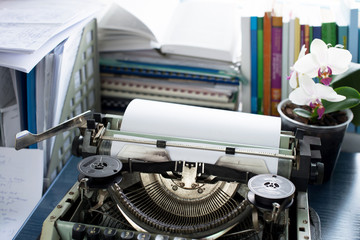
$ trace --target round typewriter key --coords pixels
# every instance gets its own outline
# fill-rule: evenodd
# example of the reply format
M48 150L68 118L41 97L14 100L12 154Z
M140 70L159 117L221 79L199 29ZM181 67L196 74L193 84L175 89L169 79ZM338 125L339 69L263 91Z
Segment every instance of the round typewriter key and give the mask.
M117 230L115 229L105 229L103 235L104 235L104 239L107 240L115 240L116 238Z
M147 233L139 233L137 237L137 240L150 240L151 235Z
M121 231L120 238L123 239L127 239L125 240L129 239L133 239L134 237L134 232L126 231L122 232Z
M86 226L81 224L74 224L73 228L72 229L72 239L76 240L80 240L84 239L84 238L86 231Z
M100 228L96 227L89 227L87 230L87 239L90 240L99 240L100 238Z
M169 236L160 235L156 235L155 240L169 240Z

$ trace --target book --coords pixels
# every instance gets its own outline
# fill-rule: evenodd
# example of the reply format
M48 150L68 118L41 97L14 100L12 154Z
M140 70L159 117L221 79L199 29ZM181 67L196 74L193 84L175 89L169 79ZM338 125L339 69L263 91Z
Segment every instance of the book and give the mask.
M27 90L27 118L28 122L27 129L28 131L33 133L37 133L36 122L36 71L34 67L29 73L25 74ZM29 146L29 148L33 148L36 149L38 144L34 144Z
M257 62L258 66L258 79L257 106L257 113L259 114L263 114L264 112L263 102L263 98L264 92L263 94L264 85L264 81L263 77L264 73L263 69L264 61L264 56L263 58L264 52L263 53L264 45L264 25L263 27L264 21L264 17L258 17L257 20L258 24L257 29L257 40L258 50L257 48L258 56Z
M271 115L271 12L265 12L264 17L264 47L263 52L264 50L263 59L263 80L263 103L264 115Z
M289 31L290 25L289 18L284 16L283 15L282 32L282 67L281 84L282 88L281 89L281 99L285 99L288 97L289 93L289 88L288 79L290 66L289 63Z
M99 23L99 52L129 50L157 49L165 54L174 54L220 60L220 61L237 62L240 60L240 20L241 18L239 9L235 2L207 1L177 1L161 0L153 1L139 0L135 1L123 0L112 4L107 12Z
M273 16L272 19L272 45L271 60L272 64L271 75L271 114L278 117L277 106L281 100L281 87L282 65L282 16Z
M296 62L298 58L300 51L301 48L300 43L300 20L297 16L294 21L294 62Z
M321 30L321 26L313 26L313 39L322 39Z
M257 109L258 81L258 73L257 69L258 63L258 55L257 51L258 46L257 41L257 17L253 15L250 19L251 37L251 47L250 45L251 51L251 113L257 113Z
M238 108L244 112L250 113L251 111L251 89L250 91L251 85L251 53L250 48L251 44L250 23L250 16L242 16L241 20L242 48L241 46L242 51L241 56L242 56L241 65L241 73L246 80L247 80L248 84L243 84L242 92L242 96L240 96L242 101L240 101L242 106Z
M146 95L178 98L180 102L182 99L191 100L189 99L208 101L208 105L211 106L211 103L235 103L238 89L236 86L231 86L227 85L202 83L203 84L194 84L190 85L185 82L167 81L160 79L151 79L132 77L122 77L114 75L101 75L101 87L102 91L106 90L109 92L113 91L118 92L122 91L123 92L143 94Z
M358 27L358 21L359 17L358 16L358 11L360 11L356 8L352 8L351 10L350 8L350 16L349 31L348 48L350 52L352 55L352 62L358 62L358 53L359 45L358 47L359 42Z
M241 80L239 75L237 71L228 71L215 69L185 66L166 64L161 64L146 62L138 62L121 60L111 59L105 59L101 58L99 62L100 64L100 69L102 73L107 73L123 75L128 75L146 77L152 77L166 79L185 79L191 81L207 82L216 83L222 83L227 84L234 85L238 86Z

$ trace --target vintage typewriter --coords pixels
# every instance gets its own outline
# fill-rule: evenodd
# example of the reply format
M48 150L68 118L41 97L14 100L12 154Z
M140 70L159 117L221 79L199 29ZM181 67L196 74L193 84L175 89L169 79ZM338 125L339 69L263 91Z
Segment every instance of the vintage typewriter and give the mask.
M29 145L73 128L78 128L80 133L73 142L73 154L82 158L78 164L79 179L59 203L43 224L41 239L151 239L155 240L212 239L311 239L307 187L309 183L322 183L322 168L318 148L320 144L319 139L289 132L281 132L277 149L261 146L245 145L240 143L147 134L122 130L126 116L93 113L88 111L69 120L56 127L37 135L24 131L17 135L16 148L20 149ZM203 161L202 155L210 156L216 154L216 161ZM150 121L149 116L140 116L139 122L146 125ZM181 155L182 152L198 155L196 161L187 155ZM213 114L221 115L223 110L211 110ZM160 118L160 124L172 125L166 119L163 123ZM268 167L270 163L275 166L276 172ZM222 126L212 126L213 130ZM196 107L189 107L193 110L198 111Z

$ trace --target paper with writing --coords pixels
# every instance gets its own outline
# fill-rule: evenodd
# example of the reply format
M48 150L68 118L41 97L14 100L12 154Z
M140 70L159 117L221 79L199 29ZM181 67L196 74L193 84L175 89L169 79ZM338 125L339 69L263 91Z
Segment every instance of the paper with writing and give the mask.
M0 239L12 239L20 228L40 199L42 194L43 172L43 154L41 150L35 149L25 149L18 151L12 148L0 148L0 229Z

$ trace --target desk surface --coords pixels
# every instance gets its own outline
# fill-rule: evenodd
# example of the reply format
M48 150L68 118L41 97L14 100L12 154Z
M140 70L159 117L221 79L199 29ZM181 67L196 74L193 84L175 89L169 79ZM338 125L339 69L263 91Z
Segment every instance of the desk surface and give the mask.
M310 206L316 210L320 217L322 234L322 239L329 240L360 239L360 153L355 154L342 152L339 158L333 175L329 182L319 186L309 186L309 200Z
M309 191L309 196L310 206L316 210L320 217L322 229L322 239L326 240L345 239L360 239L360 153L355 154L342 152L339 159L333 176L330 181L320 186L310 186ZM78 158L72 157L41 200L35 210L15 237L15 239L27 240L38 239L41 231L42 224L45 219L74 183L77 178L77 167Z

